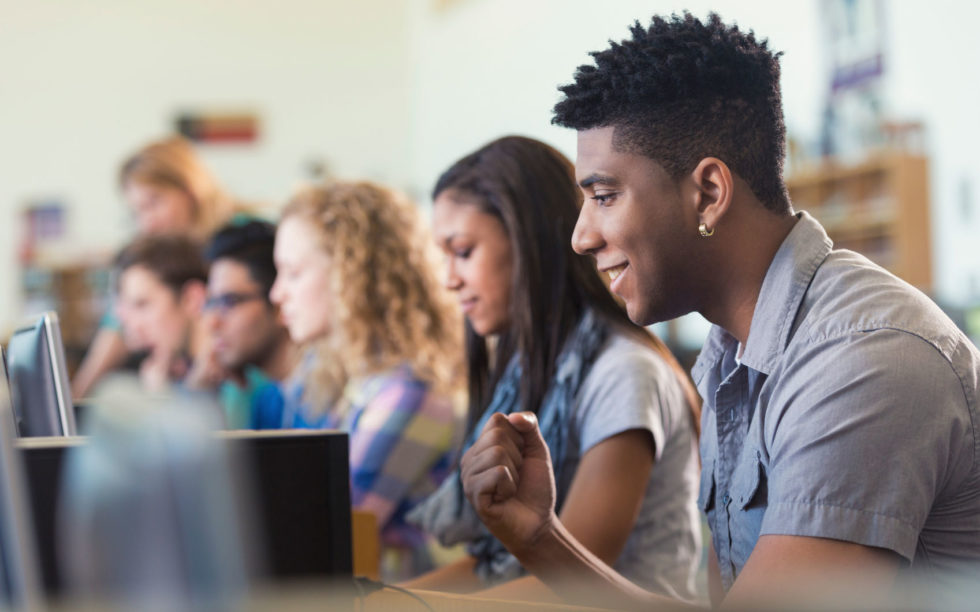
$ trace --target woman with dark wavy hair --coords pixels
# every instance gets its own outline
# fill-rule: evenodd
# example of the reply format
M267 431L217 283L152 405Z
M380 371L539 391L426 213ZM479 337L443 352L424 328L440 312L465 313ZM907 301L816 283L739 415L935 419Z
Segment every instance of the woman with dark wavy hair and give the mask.
M571 240L581 201L570 161L548 145L521 136L498 139L457 162L440 177L434 190L433 231L448 260L446 286L456 293L465 318L469 397L469 446L493 413L536 412L554 462L559 516L568 529L592 551L643 587L683 598L692 598L700 551L699 517L695 503L698 474L696 447L699 403L692 385L661 340L630 321L622 307L615 301L590 261L572 252ZM414 515L445 544L464 542L469 556L412 582L413 587L471 592L511 581L493 590L495 595L533 598L548 593L537 579L525 576L521 565L483 526L463 497L459 477L451 478Z

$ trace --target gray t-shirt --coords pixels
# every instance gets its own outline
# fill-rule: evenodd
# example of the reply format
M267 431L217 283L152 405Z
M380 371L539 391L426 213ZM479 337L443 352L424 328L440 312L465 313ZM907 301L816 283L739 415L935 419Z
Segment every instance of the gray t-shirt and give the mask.
M750 556L761 534L823 537L892 550L927 577L943 578L980 569L980 475L977 402L980 388L980 352L926 296L856 253L831 250L832 244L819 224L804 212L797 223L776 254L765 277L740 363L735 360L737 340L718 327L711 331L692 374L704 399L701 444L702 470L699 503L706 513L725 588L730 587Z
M674 371L654 350L632 338L613 331L583 382L570 413L569 437L563 462L564 490L568 490L582 456L595 445L617 434L634 429L649 430L655 445L655 460L638 517L624 549L614 567L633 582L650 590L686 600L696 600L695 579L701 552L700 521L696 503L698 480L697 442L695 438L693 419Z

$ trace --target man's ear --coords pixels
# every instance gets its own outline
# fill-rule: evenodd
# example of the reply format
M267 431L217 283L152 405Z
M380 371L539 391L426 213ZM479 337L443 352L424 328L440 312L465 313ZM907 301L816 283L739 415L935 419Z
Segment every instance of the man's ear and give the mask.
M734 183L731 171L727 165L718 158L708 157L701 160L691 174L694 183L698 190L698 196L697 208L699 224L704 224L706 230L710 234L718 227L729 210L734 196Z
M206 284L197 280L189 280L182 286L180 297L180 308L190 317L197 318L202 314L207 295L207 291Z

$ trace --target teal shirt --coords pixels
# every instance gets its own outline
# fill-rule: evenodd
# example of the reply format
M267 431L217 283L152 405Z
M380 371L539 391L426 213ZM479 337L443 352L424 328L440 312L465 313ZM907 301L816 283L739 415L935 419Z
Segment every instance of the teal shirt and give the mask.
M281 427L283 400L281 391L277 382L269 378L259 369L253 366L247 366L245 372L246 383L244 387L229 381L224 382L219 389L219 398L224 414L227 429L276 429Z

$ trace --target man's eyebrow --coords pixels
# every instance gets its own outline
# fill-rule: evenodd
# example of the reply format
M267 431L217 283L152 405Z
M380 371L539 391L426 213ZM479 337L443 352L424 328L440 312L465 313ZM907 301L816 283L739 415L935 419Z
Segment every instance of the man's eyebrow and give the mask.
M581 181L578 185L583 189L584 189L597 184L609 186L615 186L619 184L618 180L610 176L593 173Z

